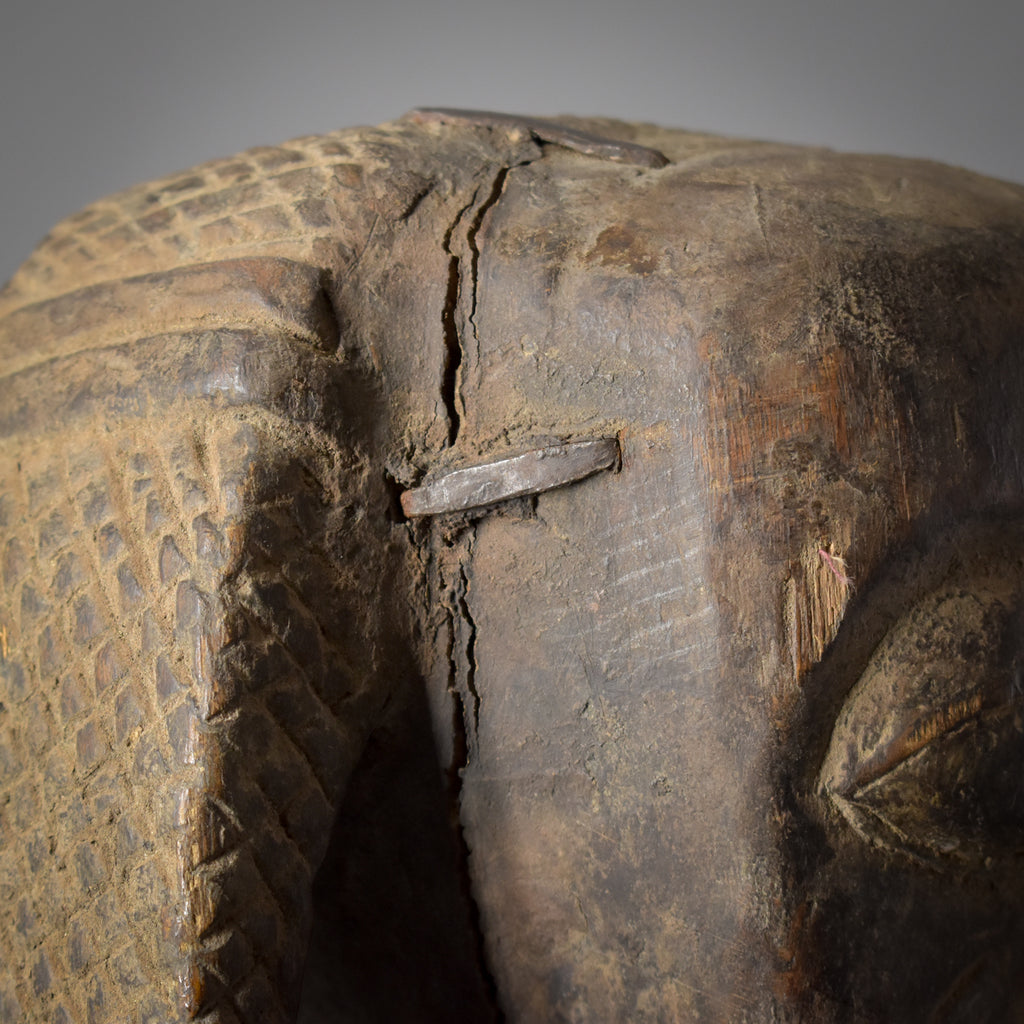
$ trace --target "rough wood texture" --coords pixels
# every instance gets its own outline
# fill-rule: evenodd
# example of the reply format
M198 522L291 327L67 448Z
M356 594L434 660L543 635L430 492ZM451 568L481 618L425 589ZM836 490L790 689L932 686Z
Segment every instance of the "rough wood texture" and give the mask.
M728 140L643 126L432 111L395 123L252 151L120 194L59 225L0 295L0 836L0 1021L276 1022L323 1019L325 1006L351 1020L1004 1021L1024 1016L1024 781L1020 630L1024 593L1024 189L933 164ZM615 437L622 464L484 508L404 518L399 495L513 455Z

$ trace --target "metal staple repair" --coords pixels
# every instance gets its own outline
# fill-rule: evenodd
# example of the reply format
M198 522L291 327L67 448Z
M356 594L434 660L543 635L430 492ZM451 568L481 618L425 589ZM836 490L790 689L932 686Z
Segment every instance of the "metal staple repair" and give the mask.
M467 510L530 494L539 493L581 480L599 471L616 467L619 461L619 448L616 438L601 438L548 446L476 465L454 469L402 494L401 503L405 515L411 518Z
M609 138L561 124L552 119L478 110L451 108L417 108L405 116L417 123L436 122L528 131L538 141L558 145L591 157L656 169L664 168L670 161L664 154L653 148L622 140Z

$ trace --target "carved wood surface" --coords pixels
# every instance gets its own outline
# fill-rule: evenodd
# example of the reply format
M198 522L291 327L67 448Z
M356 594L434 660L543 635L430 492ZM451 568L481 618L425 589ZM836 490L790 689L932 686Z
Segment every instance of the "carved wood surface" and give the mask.
M0 1021L286 1021L332 1010L356 1019L821 1021L1012 1020L1024 1013L1020 660L1024 415L1024 189L954 169L593 120L546 121L436 110L397 122L252 151L105 199L58 226L0 295L0 836ZM585 470L551 470L554 452L599 452ZM303 964L311 928L316 945L302 1003Z

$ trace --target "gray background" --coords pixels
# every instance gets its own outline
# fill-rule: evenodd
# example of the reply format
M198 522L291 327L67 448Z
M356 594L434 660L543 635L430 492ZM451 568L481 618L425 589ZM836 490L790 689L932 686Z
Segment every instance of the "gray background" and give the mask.
M936 158L1014 180L1024 180L1024 137L1019 106L1024 92L1024 4L1021 0L816 2L737 0L695 3L648 0L371 0L356 3L332 0L3 0L0 9L0 281L5 280L55 221L114 189L259 143L395 117L416 104L455 105L540 113L596 113L741 135Z

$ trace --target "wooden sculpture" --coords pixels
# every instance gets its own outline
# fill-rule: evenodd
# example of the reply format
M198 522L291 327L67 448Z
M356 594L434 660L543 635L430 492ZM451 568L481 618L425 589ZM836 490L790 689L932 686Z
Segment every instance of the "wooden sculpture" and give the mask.
M733 140L616 122L422 110L398 122L254 150L102 200L57 227L0 295L0 1022L237 1023L303 1020L716 1021L1008 1021L1024 1019L1024 544L1024 188L934 164Z

